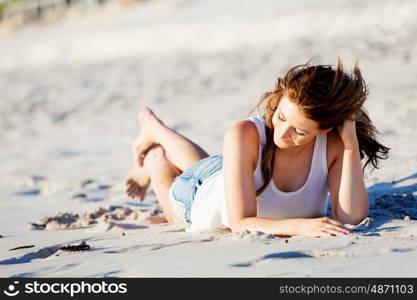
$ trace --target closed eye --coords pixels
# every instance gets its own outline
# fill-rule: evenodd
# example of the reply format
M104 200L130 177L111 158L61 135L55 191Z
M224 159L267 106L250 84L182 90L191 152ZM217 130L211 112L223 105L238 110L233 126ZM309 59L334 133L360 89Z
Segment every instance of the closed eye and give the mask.
M297 130L295 130L296 133L301 136L304 136L305 134L297 132Z
M294 127L294 132L295 130L296 134L301 136L305 136L305 134L300 132L298 132ZM285 118L284 120L281 116L278 116L279 120L284 121L285 123Z

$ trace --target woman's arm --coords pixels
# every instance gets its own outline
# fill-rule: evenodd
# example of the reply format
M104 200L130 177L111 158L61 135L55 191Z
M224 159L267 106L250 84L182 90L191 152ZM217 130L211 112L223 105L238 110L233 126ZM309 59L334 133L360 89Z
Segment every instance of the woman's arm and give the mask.
M279 220L257 217L256 193L253 174L257 164L259 139L256 127L251 121L240 121L232 126L228 131L225 136L223 153L224 157L223 164L225 195L227 203L228 219L232 231L250 230L263 232L276 235L285 236L301 235L305 236L314 237L342 234L350 232L343 228L341 222L327 218L301 219L285 219Z
M227 132L224 139L223 160L223 167L225 194L228 214L228 220L232 230L250 229L257 230L264 229L265 224L257 224L257 220L253 221L244 220L245 218L252 219L257 217L256 194L253 173L256 167L258 155L258 143L259 139L256 125L249 121L239 121L232 126Z
M328 185L332 202L333 217L343 223L354 224L359 224L368 214L368 195L366 189L362 170L358 143L355 128L355 121L350 120L346 120L343 125L339 128L339 132L342 142L340 146L336 160L329 170Z

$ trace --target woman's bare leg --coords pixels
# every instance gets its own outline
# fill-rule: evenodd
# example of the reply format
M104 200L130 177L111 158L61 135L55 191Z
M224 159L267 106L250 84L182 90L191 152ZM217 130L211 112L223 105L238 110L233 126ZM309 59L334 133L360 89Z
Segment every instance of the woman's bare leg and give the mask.
M160 203L169 221L173 220L173 214L171 206L168 200L168 190L176 176L180 175L182 172L196 162L208 156L207 152L199 146L185 137L163 124L149 108L144 108L139 113L139 122L142 130L132 146L136 163L129 173L125 182L127 195L133 198L137 197L143 202L148 186L151 184Z
M199 146L190 140L164 124L160 119L156 117L152 110L148 108L145 108L140 110L138 118L141 128L140 134L133 144L132 149L135 155L135 159L138 163L139 167L143 165L143 160L146 154L146 152L153 144L160 144L164 149L168 158L179 170L183 171L196 162L208 156L208 153Z
M164 149L160 145L156 145L149 150L144 160L144 171L148 174L150 178L150 182L165 216L166 220L171 223L177 221L177 217L169 200L169 189L173 182L175 178L181 173L166 157Z

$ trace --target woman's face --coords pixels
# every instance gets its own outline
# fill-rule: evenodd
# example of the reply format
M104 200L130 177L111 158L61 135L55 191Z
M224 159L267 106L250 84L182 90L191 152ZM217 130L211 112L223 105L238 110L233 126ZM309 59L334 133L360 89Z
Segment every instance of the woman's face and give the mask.
M277 146L282 149L286 149L298 146L302 146L310 143L314 139L316 135L330 131L331 130L319 131L317 122L307 118L303 114L299 109L295 103L294 103L285 96L283 96L272 117L272 123L274 127L274 141Z

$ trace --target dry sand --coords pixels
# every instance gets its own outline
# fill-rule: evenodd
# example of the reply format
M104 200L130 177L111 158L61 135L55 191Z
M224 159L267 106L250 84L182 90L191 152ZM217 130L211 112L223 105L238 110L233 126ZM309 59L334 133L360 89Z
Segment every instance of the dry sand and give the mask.
M417 273L417 141L416 137L417 91L417 20L414 15L417 5L416 1L261 1L147 1L116 12L73 17L47 25L27 27L0 39L0 154L2 170L0 185L0 276L79 277L333 277L415 277ZM367 175L366 182L371 201L370 219L348 236L313 239L298 237L283 239L255 232L232 233L225 231L185 233L186 225L149 224L146 217L159 214L155 196L151 190L143 203L128 199L123 192L123 180L133 161L129 145L139 131L135 116L141 107L150 106L165 122L201 145L211 154L221 154L223 134L233 122L243 119L259 98L289 67L312 59L314 63L334 64L339 54L349 70L357 58L371 91L366 106L384 144L391 148L390 158L381 163L381 168ZM71 252L61 250L65 245L79 245L84 240L91 248L85 251ZM19 246L31 246L10 251Z

